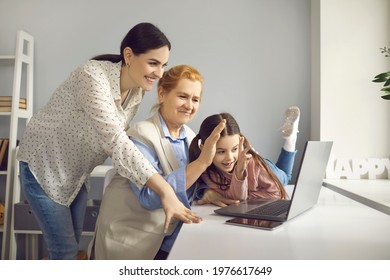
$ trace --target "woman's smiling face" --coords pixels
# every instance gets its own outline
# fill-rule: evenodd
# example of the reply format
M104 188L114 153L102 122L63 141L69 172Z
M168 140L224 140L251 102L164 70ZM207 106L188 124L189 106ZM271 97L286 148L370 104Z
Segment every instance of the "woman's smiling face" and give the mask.
M202 86L201 81L194 81L187 79L181 79L177 84L175 88L168 92L165 92L160 88L158 94L160 105L160 112L170 131L179 129L185 124L192 120L198 110L201 98Z
M139 87L146 91L150 91L157 80L162 77L169 58L169 50L167 46L165 46L158 49L153 49L143 54L137 55L132 54L128 61L129 67L130 87Z

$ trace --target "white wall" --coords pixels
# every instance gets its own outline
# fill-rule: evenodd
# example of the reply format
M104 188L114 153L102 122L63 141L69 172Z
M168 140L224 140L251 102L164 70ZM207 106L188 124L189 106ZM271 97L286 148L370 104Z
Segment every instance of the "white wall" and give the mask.
M276 161L282 142L278 129L282 125L284 109L293 104L300 106L302 111L298 148L301 152L304 142L310 137L310 0L200 0L196 1L174 0L158 0L140 1L118 0L106 1L84 0L51 1L47 0L0 0L0 53L13 53L16 31L21 28L31 33L35 38L35 96L34 101L35 111L46 103L54 90L69 74L77 66L93 56L104 53L118 53L120 42L129 29L138 22L145 21L153 22L163 30L173 44L169 64L191 64L199 69L205 78L204 98L198 116L190 125L196 131L201 122L207 115L227 110L234 114L241 125L242 131L248 136L254 147L266 157ZM147 94L136 121L148 117L149 109L156 101L155 91Z
M0 54L14 54L16 31L22 29L32 34L35 39L34 111L40 109L48 100L57 86L66 79L70 72L79 65L95 55L106 53L118 53L121 40L132 26L143 21L149 21L157 25L166 33L172 44L169 65L190 64L198 68L205 78L204 98L198 116L190 125L196 131L204 117L222 111L232 112L238 120L242 130L248 137L255 148L264 156L276 161L282 142L278 128L282 125L284 109L293 104L299 106L302 113L298 146L299 152L296 160L300 159L304 142L309 139L310 133L310 0L200 0L196 1L182 0L151 0L147 1L123 0L100 1L92 0L70 0L62 1L40 0L0 0ZM156 102L155 90L147 94L136 120L144 119L148 116L150 107ZM9 95L12 87L11 76L0 73L0 95ZM0 137L5 137L7 129L0 122ZM3 189L0 184L0 200ZM92 191L93 198L98 195Z
M380 53L379 47L390 46L390 0L200 0L196 1L174 0L158 0L140 1L118 0L105 1L83 0L52 1L48 0L0 0L0 54L10 54L14 52L16 31L23 28L35 37L35 111L42 107L49 99L53 91L69 74L75 67L94 55L118 51L120 42L129 28L140 21L150 21L156 24L167 34L173 45L169 65L186 63L197 67L203 74L206 80L203 103L198 116L191 125L196 131L203 117L216 112L229 111L235 115L255 148L269 158L275 160L282 142L277 129L281 124L283 110L291 104L300 106L302 113L298 146L301 151L305 141L310 139L335 140L333 152L336 156L353 157L389 157L389 111L390 101L380 99L380 85L371 82L374 75L390 69L389 61ZM155 90L147 96L137 120L145 118L155 100ZM0 75L0 95L6 95L9 91L9 77ZM4 136L5 129L0 125L0 137Z
M379 48L390 45L390 0L312 0L312 49L314 57L312 61L312 89L313 95L311 133L311 139L334 140L334 145L332 153L335 158L381 158L390 156L390 124L390 101L380 99L382 84L372 83L373 77L378 74L390 70L390 58L386 58L380 52Z
M202 72L206 80L203 103L197 118L190 124L196 131L203 117L216 112L228 111L234 114L255 148L265 156L275 160L282 142L277 129L281 124L283 110L292 103L300 106L302 111L298 148L301 152L305 140L314 139L331 140L335 142L333 152L335 157L389 157L389 141L390 127L387 123L390 103L379 98L381 85L370 82L375 75L390 68L390 62L380 53L379 47L390 46L390 0L219 0L207 1L160 0L141 1L113 0L108 3L99 1L0 0L0 54L14 53L15 37L17 29L24 29L35 36L35 111L45 104L58 84L62 82L76 66L95 55L110 52L117 53L121 39L132 26L141 21L150 21L156 24L167 34L173 45L169 65L185 63L192 64ZM149 109L156 99L153 91L147 95L136 120L147 117ZM9 92L10 77L0 74L0 95ZM0 129L0 137L4 136L6 129Z

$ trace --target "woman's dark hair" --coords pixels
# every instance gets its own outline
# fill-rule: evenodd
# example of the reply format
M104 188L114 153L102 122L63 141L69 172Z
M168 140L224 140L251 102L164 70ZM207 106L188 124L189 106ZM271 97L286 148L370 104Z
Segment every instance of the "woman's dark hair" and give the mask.
M220 134L221 137L226 136L236 135L237 134L245 138L243 143L244 149L250 145L248 140L241 132L239 126L237 122L231 114L227 113L221 113L219 114L215 114L208 117L203 121L200 127L199 132L196 136L192 141L189 148L189 161L191 162L197 159L201 152L199 145L204 143L211 134L215 127L224 119L226 120L226 124L224 129ZM207 168L206 172L208 176L211 181L219 186L223 190L227 190L230 186L231 182L226 179L221 172L213 163ZM262 157L255 151L255 150L251 149L247 152L252 155L252 158L258 162L270 175L278 187L281 194L281 198L286 198L286 192L283 186L280 181ZM212 174L216 174L216 180L214 180Z
M169 50L171 49L171 45L169 41L163 32L158 28L154 25L150 23L139 23L132 28L127 34L122 41L120 48L120 55L110 54L105 54L97 56L92 58L92 60L109 61L116 63L122 61L123 65L125 63L123 55L123 52L126 47L130 47L135 55L143 54L153 49L157 49L168 45Z

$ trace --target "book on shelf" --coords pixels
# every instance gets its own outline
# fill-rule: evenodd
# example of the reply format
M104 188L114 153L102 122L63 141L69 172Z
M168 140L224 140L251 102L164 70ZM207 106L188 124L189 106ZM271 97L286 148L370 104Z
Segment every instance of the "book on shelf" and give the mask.
M11 112L12 107L10 106L1 106L0 104L0 112ZM27 109L27 108L26 104L19 104L19 109L25 109L23 110Z
M1 149L3 142L4 139L0 139L0 151L1 153ZM1 165L1 161L0 159L0 163Z
M11 107L12 105L12 101L0 101L0 107ZM25 106L26 105L26 101L19 101L19 106L23 106L23 105Z
M0 202L0 225L3 225L4 223L4 218L5 208L4 203Z
M12 101L12 96L0 96L0 101L4 102L5 101ZM20 98L19 101L21 103L26 103L26 98Z
M12 106L12 96L0 96L0 112L11 112ZM19 101L19 109L27 109L27 105L26 98L20 98Z
M0 170L5 170L7 169L8 153L8 147L9 139L1 139L0 154Z
M9 139L7 138L3 138L1 139L0 154L0 171L6 171L8 167L8 159L9 143ZM19 144L19 140L16 141L16 146L20 145Z

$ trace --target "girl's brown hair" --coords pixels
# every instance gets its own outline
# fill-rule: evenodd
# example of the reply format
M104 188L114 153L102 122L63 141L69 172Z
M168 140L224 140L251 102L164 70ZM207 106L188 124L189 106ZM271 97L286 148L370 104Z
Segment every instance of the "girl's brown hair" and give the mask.
M201 125L198 133L191 143L189 150L189 158L190 162L195 160L200 156L201 151L198 145L204 143L206 139L210 136L215 127L224 119L226 120L226 125L224 130L220 134L221 137L226 136L236 135L237 134L245 138L243 143L244 149L250 145L247 139L241 132L238 124L231 114L227 113L221 113L219 114L211 115L204 120ZM270 168L263 158L255 151L251 149L247 152L252 155L252 158L258 162L268 173L272 178L278 187L281 194L281 198L286 198L287 194L281 182ZM227 190L230 186L230 182L226 179L218 168L217 169L213 163L207 168L206 172L209 178L223 190ZM211 174L215 174L217 179L213 180Z

